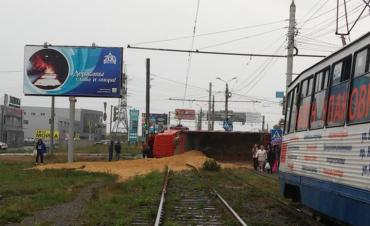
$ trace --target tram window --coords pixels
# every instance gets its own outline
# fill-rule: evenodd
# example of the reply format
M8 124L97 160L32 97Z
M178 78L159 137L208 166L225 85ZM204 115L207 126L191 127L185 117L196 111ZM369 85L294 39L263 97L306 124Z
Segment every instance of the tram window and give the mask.
M301 97L305 97L307 94L307 86L308 80L304 80L302 83L301 92Z
M311 76L312 77L307 80L308 81L307 86L307 95L305 96L310 96L312 94L313 82L313 77Z
M340 83L342 70L342 62L338 62L340 63L335 64L333 68L332 83L332 85L335 85Z
M286 105L286 109L285 120L284 132L285 134L289 133L290 116L291 112L292 95L292 92L293 91L289 92Z
M323 78L323 72L319 72L321 73L316 74L315 87L315 92L317 92L321 90L322 89L322 85L323 81L322 82Z
M354 77L357 77L363 75L366 71L366 59L368 50L366 49L364 49L356 54L355 58L354 69Z
M297 129L297 131L302 131L307 129L308 127L309 117L311 102L312 87L313 81L313 76L310 77L302 82L302 87L301 94L298 105ZM306 90L302 89L306 86Z
M351 66L352 60L351 56L347 57L346 57L343 62L343 66L341 78L341 82L344 81L345 81L349 80L351 72Z
M329 77L329 73L330 75L329 71L331 70L327 69L327 71L326 69L323 75L323 84L322 89L326 89L328 87Z
M294 132L295 126L296 128L297 112L297 105L298 101L297 100L299 92L299 86L297 85L292 92L292 101L291 114L290 119L289 132Z

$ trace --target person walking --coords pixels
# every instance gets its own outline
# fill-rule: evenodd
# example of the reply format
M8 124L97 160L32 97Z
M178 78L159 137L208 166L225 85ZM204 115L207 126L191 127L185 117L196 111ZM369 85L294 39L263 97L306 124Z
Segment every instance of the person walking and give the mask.
M268 162L270 167L269 167L268 171L271 175L273 172L273 168L275 160L275 154L276 156L274 148L271 148L269 144L268 148L267 153L267 162Z
M267 158L267 154L265 149L263 145L261 145L259 150L257 151L257 155L259 171L262 172L264 171L264 165Z
M143 140L142 143L142 154L143 158L147 157L148 159L148 146Z
M252 153L253 163L254 170L257 170L258 164L257 153L258 149L258 145L256 144L255 144L252 149Z
M148 150L149 148L148 153L149 151L148 156L149 158L153 158L154 145L155 139L155 134L153 133L149 136L148 143Z
M114 159L119 160L120 159L121 147L120 141L117 141L115 145L115 151L116 157L115 155L116 158Z
M112 139L110 142L109 148L108 146L109 161L112 161L113 156L114 142Z
M44 155L44 154L46 151L46 147L43 141L41 140L43 139L39 139L36 144L36 148L35 146L37 152L36 157L36 163L39 163L39 159L41 163L43 163Z

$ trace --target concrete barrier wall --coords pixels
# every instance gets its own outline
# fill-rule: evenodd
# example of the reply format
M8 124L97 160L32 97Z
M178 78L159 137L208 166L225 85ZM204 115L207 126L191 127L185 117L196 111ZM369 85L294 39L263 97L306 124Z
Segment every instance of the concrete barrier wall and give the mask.
M266 145L269 141L269 134L256 133L248 132L217 132L195 131L185 131L186 137L186 141L185 150L198 150L203 152L208 156L217 160L230 161L252 161L252 155L251 151L254 144L264 144Z

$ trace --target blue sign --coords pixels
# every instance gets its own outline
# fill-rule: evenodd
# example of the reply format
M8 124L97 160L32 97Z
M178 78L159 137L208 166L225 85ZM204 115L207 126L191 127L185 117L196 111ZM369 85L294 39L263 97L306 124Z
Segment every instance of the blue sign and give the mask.
M224 130L228 132L234 131L233 130L233 124L231 120L230 119L226 119L225 121L224 119L223 126Z
M276 98L284 98L284 92L282 91L276 91Z
M110 47L74 47L52 46L45 48L42 46L25 46L24 71L24 95L64 96L77 96L96 97L121 97L122 57L123 49Z
M130 117L129 130L129 134L128 138L130 143L134 143L138 141L138 134L139 114L139 110L134 109L130 109L129 113Z
M271 131L270 129L271 143L274 145L281 144L282 140L282 134L283 134L281 129L272 129Z

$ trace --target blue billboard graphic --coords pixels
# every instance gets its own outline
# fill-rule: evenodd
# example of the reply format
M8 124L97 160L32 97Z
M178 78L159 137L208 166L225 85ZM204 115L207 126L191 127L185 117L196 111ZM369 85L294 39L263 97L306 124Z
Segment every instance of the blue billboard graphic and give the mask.
M130 117L129 130L129 141L130 143L134 143L138 141L138 133L139 115L139 110L134 109L130 109L129 113Z
M24 71L24 95L31 95L60 96L66 96L107 97L121 97L122 57L123 49L112 47L74 47L52 46L45 48L42 46L31 46L27 45L24 52L25 56L24 61L25 66Z

